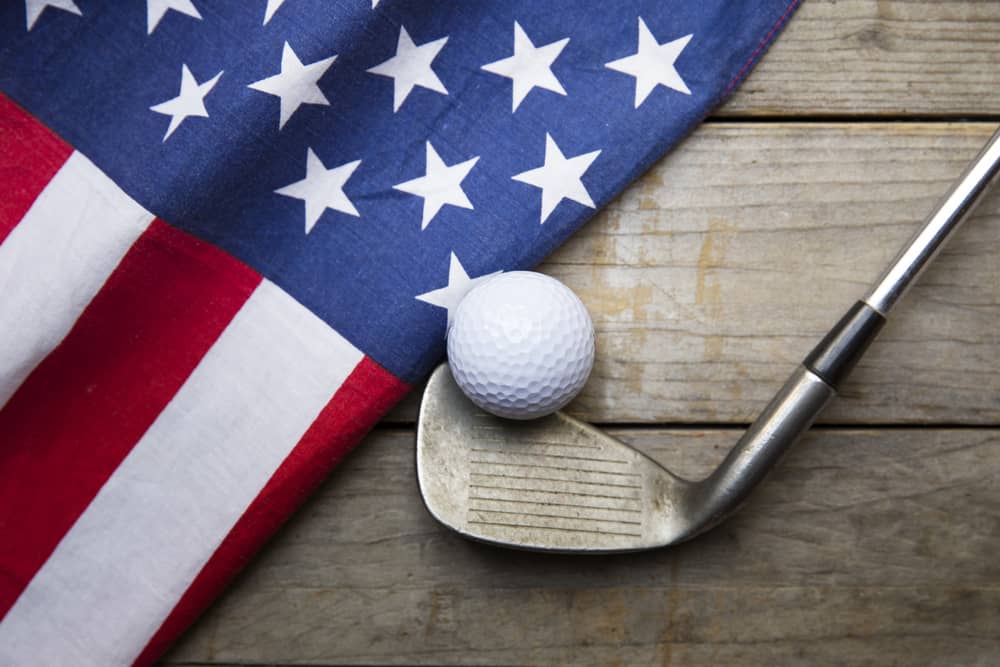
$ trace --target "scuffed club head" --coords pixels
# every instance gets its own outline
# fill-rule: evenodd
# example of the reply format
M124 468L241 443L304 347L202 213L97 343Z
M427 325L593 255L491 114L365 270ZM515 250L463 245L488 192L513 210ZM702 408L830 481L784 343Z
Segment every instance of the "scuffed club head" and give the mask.
M417 433L417 471L421 494L430 513L444 525L471 539L507 547L551 551L596 553L639 550L667 545L689 535L691 526L684 512L693 484L678 478L641 453L590 426L561 413L528 422L504 420L480 411L458 388L447 365L440 366L432 375L422 402Z

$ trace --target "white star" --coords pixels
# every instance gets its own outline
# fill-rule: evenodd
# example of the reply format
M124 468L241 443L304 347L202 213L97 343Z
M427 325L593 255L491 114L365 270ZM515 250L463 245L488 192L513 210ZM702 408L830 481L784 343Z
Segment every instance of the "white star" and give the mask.
M466 294L473 288L503 272L497 271L471 279L453 251L450 257L449 277L447 286L418 295L414 298L424 302L447 310L447 328L450 329L455 309Z
M371 0L371 8L374 9L376 8L380 0Z
M302 104L311 104L329 106L329 102L317 84L318 80L322 77L336 59L335 55L304 66L288 43L284 42L280 73L252 83L248 87L280 98L280 112L279 129L281 129Z
M281 7L285 0L267 0L267 5L265 11L265 15L263 25L267 25L277 10Z
M512 112L516 110L522 101L535 86L566 96L566 92L560 82L551 70L551 66L570 40L567 38L536 48L519 24L514 22L514 56L481 66L483 70L512 79L513 94L512 101Z
M425 175L394 186L395 189L424 198L422 224L424 230L444 205L449 204L468 209L474 208L461 187L461 183L478 161L478 156L461 163L449 166L444 163L429 141L426 141L426 166Z
M169 125L163 138L164 142L186 118L193 116L198 117L205 117L209 116L204 104L204 98L214 87L223 73L222 70L211 79L200 84L196 80L185 63L182 67L181 86L178 96L149 108L153 111L162 114L172 116Z
M155 29L167 11L172 9L178 12L199 19L203 19L191 0L147 0L147 34L151 34Z
M433 61L447 42L448 36L418 46L413 42L405 28L401 26L397 44L396 54L391 58L378 65L367 70L370 73L393 78L394 88L394 112L398 111L401 106L415 86L420 86L442 94L449 93L431 67Z
M26 18L27 31L31 30L39 17L46 8L51 7L63 10L77 15L82 17L82 13L73 0L25 0Z
M639 107L657 85L662 85L690 96L691 92L675 68L675 62L692 37L691 34L663 44L659 44L640 16L638 23L638 51L633 55L607 63L605 67L636 77L635 108Z
M307 153L306 175L303 179L274 191L278 194L303 200L305 204L305 233L309 233L327 208L358 217L359 213L345 193L343 188L348 180L361 163L361 159L332 168L327 169L310 147Z
M546 134L546 145L544 163L542 167L520 173L512 177L513 179L542 189L541 223L543 224L560 202L564 199L569 199L594 209L595 205L581 180L583 175L602 151L595 151L567 159L549 134Z

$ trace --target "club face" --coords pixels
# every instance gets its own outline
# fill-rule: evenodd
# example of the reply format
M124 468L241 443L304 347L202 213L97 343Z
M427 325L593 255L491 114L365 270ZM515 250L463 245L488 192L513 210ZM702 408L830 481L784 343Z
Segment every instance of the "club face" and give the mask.
M421 493L427 508L441 523L469 538L507 547L548 551L601 553L638 550L664 546L689 535L691 523L686 519L691 483L678 478L646 456L594 428L560 413L527 423L504 420L484 413L466 398L454 382L447 365L440 366L430 378L421 407L417 435L417 472Z

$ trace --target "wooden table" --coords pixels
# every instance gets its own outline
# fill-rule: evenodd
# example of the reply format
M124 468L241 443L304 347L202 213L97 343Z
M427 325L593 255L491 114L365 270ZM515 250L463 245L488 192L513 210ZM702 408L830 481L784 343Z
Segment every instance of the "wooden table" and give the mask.
M675 548L627 556L582 558L509 552L466 542L437 525L422 508L413 475L413 396L371 434L164 661L172 665L487 664L576 665L999 664L1000 638L1000 195L989 198L906 300L835 405L736 517L704 537ZM569 411L606 427L679 471L697 475L716 463L808 348L861 293L987 138L1000 118L1000 2L973 0L947 2L808 0L764 61L727 105L549 260L543 269L569 284L591 309L598 331L598 359L591 382Z

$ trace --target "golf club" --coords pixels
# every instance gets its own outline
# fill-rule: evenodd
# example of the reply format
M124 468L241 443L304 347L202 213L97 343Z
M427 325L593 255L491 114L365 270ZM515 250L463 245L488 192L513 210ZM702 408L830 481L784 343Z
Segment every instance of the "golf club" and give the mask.
M421 405L417 430L417 473L421 494L428 510L437 520L466 537L504 547L561 552L602 553L648 549L681 542L707 530L736 510L786 451L806 431L839 388L885 322L891 310L986 193L1000 171L1000 133L999 129L942 201L862 300L856 303L794 371L788 380L715 471L701 481L683 480L643 454L591 426L561 413L525 423L506 420L481 412L456 386L446 363L431 375Z

